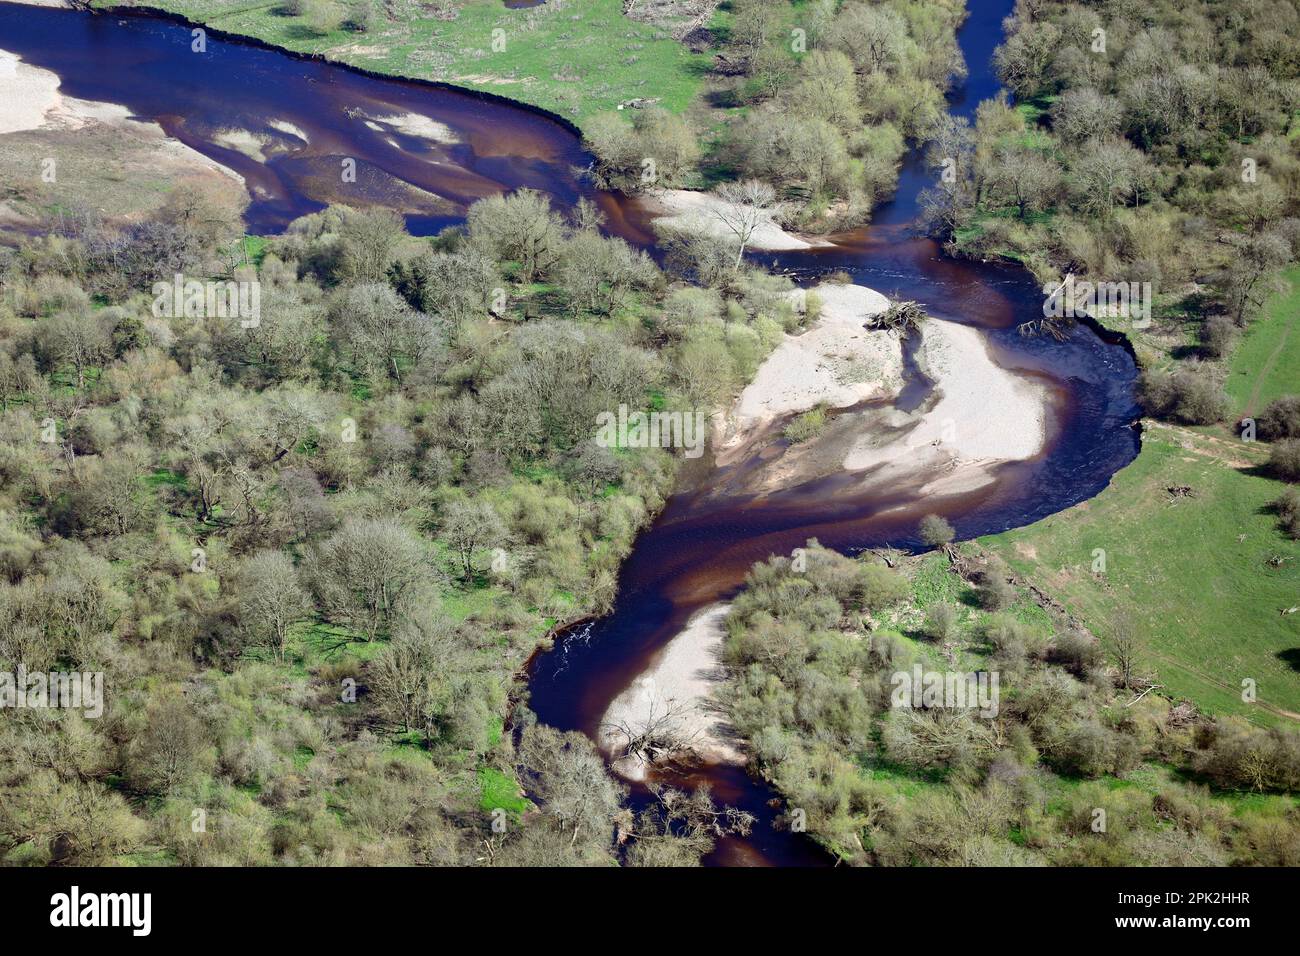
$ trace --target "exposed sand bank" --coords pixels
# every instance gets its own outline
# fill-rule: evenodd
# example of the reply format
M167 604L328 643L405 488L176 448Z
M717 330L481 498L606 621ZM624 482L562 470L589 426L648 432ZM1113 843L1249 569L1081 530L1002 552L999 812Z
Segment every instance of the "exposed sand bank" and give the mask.
M661 651L649 669L611 703L602 721L600 744L607 753L621 752L628 738L619 728L628 728L637 734L653 721L663 721L662 727L683 743L683 749L700 762L741 764L746 761L729 729L723 710L712 695L725 676L719 655L725 635L724 620L731 606L717 603L692 616L684 630ZM629 780L645 780L648 768L645 761L634 755L613 761L614 769Z
M455 144L460 141L455 132L447 125L420 114L408 112L406 113L375 117L367 125L373 126L375 122L386 125L406 135L442 144Z
M885 434L875 430L859 435L842 462L847 471L878 468L875 478L895 481L930 469L936 478L921 490L925 493L954 493L973 489L992 480L990 468L999 463L1033 458L1046 444L1048 395L1044 386L995 364L983 335L976 329L933 317L924 324L921 359L935 382L936 399L914 414L891 410L885 417Z
M868 399L896 394L903 384L903 358L900 338L893 332L866 330L866 320L888 308L886 296L860 285L823 283L809 291L821 299L821 315L813 327L798 335L787 335L759 369L753 381L744 389L713 441L719 465L730 464L745 454L751 444L781 417L823 404L830 408L846 408Z
M266 144L265 139L254 134L250 131L241 129L220 130L213 138L214 142L226 148L234 150L259 163L265 163L267 158L263 148Z
M736 207L711 194L683 189L655 189L647 192L645 203L657 226L731 239L736 238L718 215ZM766 251L800 250L830 244L822 240L802 238L786 231L773 221L769 220L759 224L750 237L748 248Z
M40 217L36 211L52 202L79 202L92 205L109 215L136 216L165 200L166 191L155 188L159 181L173 185L185 181L208 188L231 204L241 206L247 200L243 177L171 137L157 124L133 119L128 108L117 104L79 99L61 94L58 74L24 62L17 55L0 49L0 163L7 168L32 171L30 175L13 177L6 221L29 224ZM50 158L57 163L58 178L48 183L38 174ZM143 183L136 190L123 188L123 183Z
M13 53L0 49L0 134L35 129L45 123L47 115L60 106L63 100L58 92L59 80L54 73L28 65Z
M849 408L865 398L896 397L903 381L901 341L882 332L868 332L867 347L880 350L882 341L890 341L884 375L876 375L874 389L859 380L856 391L842 388L831 362L811 362L788 341L772 354L731 412L726 431L715 427L714 448L718 465L749 463L728 483L726 491L765 494L834 475L859 475L861 486L914 484L921 495L949 495L972 491L993 481L997 465L1034 457L1045 447L1050 394L1037 380L1001 368L993 359L981 331L932 316L923 326L916 359L935 383L929 398L910 413L891 407ZM783 448L772 446L773 422L819 403L844 410L810 440ZM838 316L862 313L840 300L831 299L832 329ZM885 297L864 289L845 293L859 298L868 292L879 312ZM839 327L848 335L848 321Z
M0 134L46 129L63 130L81 130L95 124L124 130L136 137L146 136L165 144L162 148L192 164L197 169L219 172L242 184L244 179L232 170L171 138L155 123L133 119L127 107L113 103L85 100L63 95L59 92L60 80L56 73L23 62L16 54L0 49ZM62 6L61 2L34 5Z
M267 122L270 127L286 135L291 136L303 142L304 144L309 142L308 134L296 125L286 120L274 119Z

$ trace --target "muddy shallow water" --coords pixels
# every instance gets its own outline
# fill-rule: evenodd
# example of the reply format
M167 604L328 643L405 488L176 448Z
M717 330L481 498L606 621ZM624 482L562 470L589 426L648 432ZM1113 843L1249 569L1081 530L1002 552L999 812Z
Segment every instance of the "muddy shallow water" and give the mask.
M1036 459L1000 466L994 482L973 492L934 500L918 493L926 476L864 491L844 475L823 479L759 498L732 491L734 472L698 470L641 538L620 572L619 598L611 615L568 632L530 664L530 704L544 722L594 735L607 707L698 609L734 594L752 563L801 547L810 537L846 553L883 544L913 546L917 521L927 512L945 515L963 539L1027 524L1095 495L1138 451L1133 360L1126 348L1080 326L1064 341L1019 336L1015 324L1041 314L1042 292L1021 268L947 259L931 241L910 234L918 192L936 176L914 150L904 165L897 197L877 211L875 226L835 239L835 245L796 253L758 254L753 259L806 281L839 269L886 295L917 299L935 314L982 329L999 364L1047 384L1052 400L1047 447ZM428 84L381 78L209 34L205 53L193 53L188 26L153 17L86 14L0 3L0 47L59 75L66 95L121 104L244 177L253 199L246 216L250 233L278 233L294 218L334 202L382 204L403 212L412 231L427 235L462 219L467 205L484 196L525 186L543 190L562 208L587 195L605 210L611 231L642 245L653 241L637 202L596 190L579 175L591 161L570 125L521 106ZM724 839L708 863L822 865L828 857L807 838L774 829L773 791L735 767L704 767L697 775L720 799L754 812L759 821L748 839ZM949 99L953 111L967 115L998 87L989 60L1012 0L971 0L972 14L959 36L971 74ZM355 183L340 175L349 159L356 164ZM915 404L922 382L902 399Z

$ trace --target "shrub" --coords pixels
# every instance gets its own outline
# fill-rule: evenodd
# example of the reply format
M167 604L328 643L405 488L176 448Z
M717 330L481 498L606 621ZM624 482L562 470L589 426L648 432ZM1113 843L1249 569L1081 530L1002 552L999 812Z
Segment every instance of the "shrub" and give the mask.
M957 609L951 604L947 602L941 602L931 606L928 610L924 621L921 627L921 633L926 637L935 641L946 641L951 637L956 628L957 620Z
M1279 517L1279 523L1282 530L1292 539L1300 539L1300 490L1289 488L1270 504Z
M1194 763L1195 769L1220 787L1261 791L1278 790L1292 790L1300 786L1300 734L1289 728L1256 728L1235 717L1219 721L1204 731Z
M1223 315L1212 315L1206 319L1201 331L1201 339L1203 350L1208 357L1218 359L1230 353L1237 338L1237 329L1235 324L1229 316Z
M934 514L928 514L922 518L918 529L921 540L928 546L940 546L951 542L955 537L955 531L949 522L942 517Z
M855 597L865 610L874 611L898 602L908 597L912 591L910 585L905 577L881 564L875 563L866 565L860 573L860 579Z
M1199 367L1181 369L1171 374L1159 371L1145 373L1142 382L1142 402L1149 414L1187 424L1211 424L1222 420L1227 411L1227 399L1220 385L1206 369Z
M1277 477L1289 482L1295 482L1300 481L1300 439L1285 439L1273 445L1268 464L1269 470Z
M1047 657L1049 661L1067 668L1080 677L1089 670L1101 664L1103 657L1101 645L1097 640L1084 632L1076 630L1068 630L1054 638Z
M984 637L996 651L1014 657L1019 657L1029 653L1036 653L1042 646L1043 640L1040 634L1032 628L1006 613L998 613L989 617L983 627Z
M631 191L643 189L652 183L657 186L675 186L693 168L699 157L698 137L687 119L660 108L634 110L629 124L622 113L602 113L592 118L586 126L586 145L597 156L596 177L601 184ZM645 157L655 157L654 178L646 179Z
M1114 763L1114 735L1094 720L1085 718L1065 722L1050 729L1047 758L1051 765L1060 772L1088 777L1096 777L1111 770Z
M783 432L784 437L794 445L814 438L822 432L827 422L825 408L822 404L795 417L785 428Z
M1277 399L1270 403L1256 418L1258 437L1264 440L1273 441L1284 439L1300 438L1300 396L1288 395Z
M348 21L348 25L355 31L364 33L371 32L378 26L379 17L374 0L361 0L352 7Z
M987 610L996 611L1004 609L1014 603L1017 597L1016 589L1001 574L985 574L977 590L977 595L980 606Z
M307 0L304 15L311 30L320 35L331 33L338 28L344 15L340 6L331 0Z

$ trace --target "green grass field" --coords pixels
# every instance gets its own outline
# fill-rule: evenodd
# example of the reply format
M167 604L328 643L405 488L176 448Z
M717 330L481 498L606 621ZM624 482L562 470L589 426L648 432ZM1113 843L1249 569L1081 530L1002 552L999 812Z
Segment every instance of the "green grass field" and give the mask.
M1027 527L980 540L1026 577L1058 599L1104 640L1123 619L1141 636L1140 659L1168 696L1189 698L1206 711L1239 713L1260 723L1290 719L1300 712L1300 614L1279 613L1300 603L1300 543L1284 539L1267 507L1284 486L1257 473L1266 449L1175 427L1149 424L1140 456L1094 499ZM1251 706L1241 700L1241 681L1255 679L1259 701ZM1093 574L1094 549L1105 550L1106 572ZM1180 484L1192 487L1194 497L1172 497L1166 489Z
M1247 330L1229 365L1225 386L1231 400L1234 416L1255 415L1270 402L1284 394L1300 393L1300 314L1300 266L1283 272L1283 279L1290 283L1290 288L1273 296L1267 304L1264 317L1251 325Z
M1261 723L1300 716L1300 613L1280 613L1300 603L1300 545L1281 536L1268 506L1284 486L1259 472L1268 446L1242 443L1223 427L1189 429L1148 423L1141 454L1099 497L1031 526L982 540L1028 579L1062 601L1099 636L1106 637L1125 620L1143 637L1142 659L1169 697L1186 697L1208 711L1238 713ZM1280 395L1300 391L1300 267L1283 274L1291 288L1271 297L1263 317L1250 326L1229 363L1225 385L1233 419L1257 412ZM1251 706L1241 700L1241 680L1256 680L1259 702ZM1092 573L1094 548L1106 551L1106 573ZM1190 486L1195 497L1170 497L1168 487Z
M293 51L323 54L332 59L379 72L446 82L486 91L542 107L580 124L596 113L616 109L619 103L642 97L673 111L685 110L699 90L710 58L694 53L657 27L623 17L620 0L555 0L535 9L506 9L501 0L466 0L445 6L458 8L456 19L438 19L425 7L410 5L397 21L378 17L374 29L363 33L346 27L351 5L333 0L322 0L329 14L322 16L286 16L281 0L250 3L237 0L149 0L151 6L173 12L228 33L247 35Z

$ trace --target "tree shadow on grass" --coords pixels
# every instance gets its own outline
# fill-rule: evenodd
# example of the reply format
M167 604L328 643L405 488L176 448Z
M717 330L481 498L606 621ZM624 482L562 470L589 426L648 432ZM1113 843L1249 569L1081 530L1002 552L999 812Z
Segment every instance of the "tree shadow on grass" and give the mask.
M716 89L705 92L702 97L705 103L711 107L720 109L735 108L743 105L738 90L730 89Z
M1235 469L1241 475L1248 476L1277 481L1277 477L1269 467L1267 463L1261 463L1244 467L1239 467ZM1279 494L1284 486L1281 482L1278 482Z
M1278 652L1276 656L1290 667L1294 671L1300 672L1300 647L1291 648Z
M314 40L319 39L328 35L328 33L304 24L295 24L285 29L285 36L291 39L300 40Z

